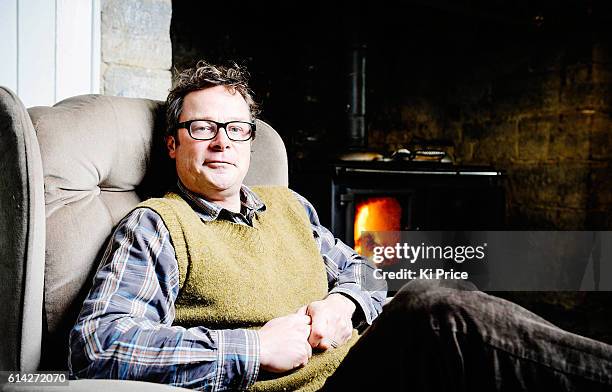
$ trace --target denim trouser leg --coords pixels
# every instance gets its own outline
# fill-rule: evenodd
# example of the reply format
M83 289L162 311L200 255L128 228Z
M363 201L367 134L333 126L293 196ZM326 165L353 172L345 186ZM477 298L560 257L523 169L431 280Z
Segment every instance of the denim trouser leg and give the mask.
M367 330L326 384L326 390L395 390L418 391L514 391L530 390L612 391L612 346L570 333L561 329L514 303L474 290L465 282L443 281L412 281L405 286L384 309L381 315Z

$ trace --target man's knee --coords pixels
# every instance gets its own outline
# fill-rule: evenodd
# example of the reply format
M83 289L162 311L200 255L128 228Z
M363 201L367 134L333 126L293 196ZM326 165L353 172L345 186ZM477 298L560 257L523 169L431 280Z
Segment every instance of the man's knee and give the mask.
M419 320L427 324L434 329L439 329L446 323L454 330L460 330L465 331L470 320L477 316L474 304L482 293L477 291L476 287L469 282L460 283L436 280L413 280L404 286L385 307L384 312L388 312L388 316L404 318L412 323Z
M456 301L462 297L470 297L469 292L477 292L478 290L474 284L468 281L458 280L437 280L431 279L429 280L421 279L419 280L413 280L404 285L393 298L392 302L414 302L423 303L443 301L447 299Z
M431 279L416 279L407 283L401 288L399 292L409 291L412 292L419 292L432 290L442 288L454 289L464 291L477 291L478 289L475 284L467 280L453 280Z

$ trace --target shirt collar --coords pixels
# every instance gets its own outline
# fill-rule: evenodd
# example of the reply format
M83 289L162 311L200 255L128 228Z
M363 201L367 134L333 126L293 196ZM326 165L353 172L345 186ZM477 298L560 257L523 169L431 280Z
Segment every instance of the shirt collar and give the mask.
M210 221L217 220L223 212L233 215L241 215L250 221L254 213L265 211L266 207L262 200L248 187L243 184L240 189L241 213L234 213L224 208L213 202L209 201L197 194L189 190L178 179L177 186L180 194L195 207L196 211L203 221Z

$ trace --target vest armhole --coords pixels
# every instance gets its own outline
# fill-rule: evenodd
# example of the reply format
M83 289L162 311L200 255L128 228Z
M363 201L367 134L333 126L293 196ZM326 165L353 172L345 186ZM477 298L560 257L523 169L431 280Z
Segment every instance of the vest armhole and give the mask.
M139 207L149 208L159 215L168 230L170 234L170 240L174 249L179 273L179 293L182 289L188 272L189 259L186 241L182 226L179 221L172 201L168 201L163 199L150 199L140 204Z

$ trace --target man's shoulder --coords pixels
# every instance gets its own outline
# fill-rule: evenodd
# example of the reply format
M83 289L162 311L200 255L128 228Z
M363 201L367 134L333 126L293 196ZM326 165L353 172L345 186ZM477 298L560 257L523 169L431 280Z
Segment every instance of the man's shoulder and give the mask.
M150 198L145 200L141 202L135 207L133 211L141 209L148 209L160 216L163 216L165 212L173 211L174 212L178 209L186 208L190 209L189 205L180 194L173 192L168 192L162 197Z
M145 213L157 227L162 226L174 236L183 231L183 227L198 227L201 222L200 216L188 201L178 193L172 192L168 192L161 198L151 198L142 202L135 207L134 211L142 209L149 210Z
M265 202L265 204L273 207L278 207L278 203L283 203L293 206L296 211L305 212L310 223L318 224L318 215L313 205L302 195L292 189L285 186L258 186L250 188ZM269 194L283 195L280 197L268 197Z
M302 197L297 193L286 186L278 185L260 185L256 186L245 188L252 193L265 204L272 204L284 202L285 203L298 201L302 204Z
M144 228L145 229L149 228L153 230L157 228L162 221L160 216L154 209L141 205L142 203L138 205L127 214L124 217L117 225L117 229L127 229L131 231Z
M289 195L301 196L296 192L290 188L286 186L282 185L252 185L248 186L243 184L243 191L254 194L258 196L270 194Z

